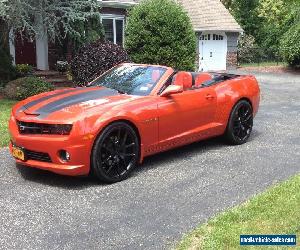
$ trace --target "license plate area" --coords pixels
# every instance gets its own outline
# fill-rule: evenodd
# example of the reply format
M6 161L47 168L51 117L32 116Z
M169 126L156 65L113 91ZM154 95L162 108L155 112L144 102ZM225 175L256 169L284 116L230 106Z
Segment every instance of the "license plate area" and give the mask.
M22 161L26 161L26 157L24 149L21 148L13 145L12 148L12 156L17 159Z

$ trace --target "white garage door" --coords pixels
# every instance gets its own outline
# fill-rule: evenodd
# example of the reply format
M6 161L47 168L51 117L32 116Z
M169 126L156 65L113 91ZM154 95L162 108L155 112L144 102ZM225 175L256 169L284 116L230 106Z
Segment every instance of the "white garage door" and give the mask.
M227 36L223 33L202 33L199 40L199 71L211 71L226 70L227 43Z

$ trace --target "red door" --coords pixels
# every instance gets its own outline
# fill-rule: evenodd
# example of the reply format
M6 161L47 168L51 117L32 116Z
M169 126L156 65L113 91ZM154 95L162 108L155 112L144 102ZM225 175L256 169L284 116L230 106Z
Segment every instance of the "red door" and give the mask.
M16 64L29 64L33 66L36 66L36 49L35 40L33 41L29 41L31 40L24 36L23 35L22 39L20 35L16 35L15 42L15 54Z

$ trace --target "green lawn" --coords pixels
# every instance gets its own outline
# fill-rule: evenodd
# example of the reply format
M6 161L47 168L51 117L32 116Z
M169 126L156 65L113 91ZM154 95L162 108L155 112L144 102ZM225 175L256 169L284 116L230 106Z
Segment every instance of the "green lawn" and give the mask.
M260 63L243 63L239 66L242 67L265 67L276 66L280 66L287 67L288 66L287 63L281 62L262 62Z
M241 247L238 242L241 234L297 234L297 249L300 248L299 239L300 241L300 175L298 175L283 183L271 188L265 192L251 199L247 202L241 205L221 214L210 220L205 224L199 226L196 230L185 236L178 246L177 249L239 249L266 249L265 247ZM278 249L296 249L292 248L283 247ZM272 247L267 249L274 249Z
M11 111L12 106L15 104L15 101L6 100L0 99L0 147L7 146L8 146L9 140L8 126L8 122Z

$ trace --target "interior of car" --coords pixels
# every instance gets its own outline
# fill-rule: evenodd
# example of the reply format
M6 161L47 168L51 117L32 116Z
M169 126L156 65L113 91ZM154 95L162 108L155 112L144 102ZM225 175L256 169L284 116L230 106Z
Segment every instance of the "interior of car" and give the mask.
M224 73L220 73L200 72L196 72L178 71L173 74L164 87L161 91L162 91L168 86L172 84L182 86L182 87L184 91L202 88L211 86L218 83L238 77L240 76L238 75Z

